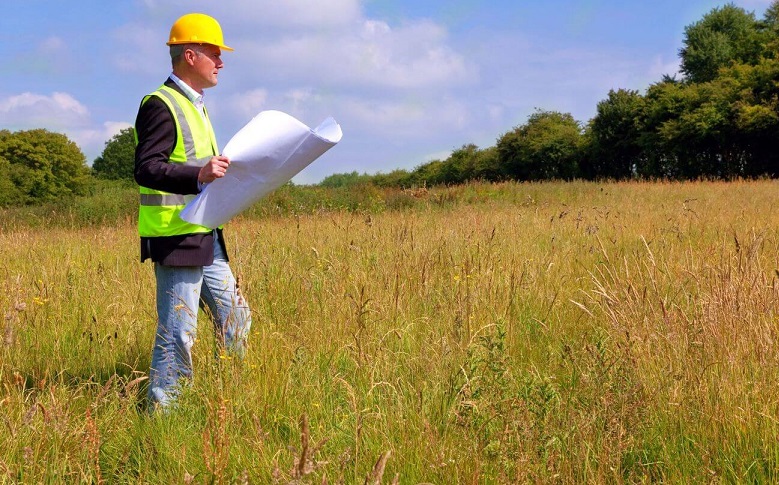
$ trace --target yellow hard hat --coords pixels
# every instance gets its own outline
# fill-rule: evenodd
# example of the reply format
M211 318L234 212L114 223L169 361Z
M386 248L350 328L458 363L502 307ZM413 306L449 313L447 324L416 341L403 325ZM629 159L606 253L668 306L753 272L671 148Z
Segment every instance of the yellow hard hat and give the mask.
M225 45L221 28L218 22L213 18L207 15L200 13L191 13L183 16L176 20L171 29L170 34L170 38L166 45L187 44L208 44L216 46L227 51L233 51L234 49Z

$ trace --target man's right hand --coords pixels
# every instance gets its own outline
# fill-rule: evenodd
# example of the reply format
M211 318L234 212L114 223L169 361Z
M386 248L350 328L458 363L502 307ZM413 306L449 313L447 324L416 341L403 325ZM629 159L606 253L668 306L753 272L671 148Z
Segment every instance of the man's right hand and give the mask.
M205 184L213 181L224 176L229 165L230 161L227 157L220 155L211 158L201 169L198 176L198 182Z

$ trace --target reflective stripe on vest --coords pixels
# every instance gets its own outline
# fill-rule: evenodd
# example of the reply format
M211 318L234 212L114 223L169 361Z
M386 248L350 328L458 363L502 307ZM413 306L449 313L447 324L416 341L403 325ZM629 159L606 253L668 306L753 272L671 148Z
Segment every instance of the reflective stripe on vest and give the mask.
M194 195L172 194L150 194L142 193L140 196L140 204L144 206L174 206L185 205L190 201L194 199Z
M211 154L205 157L199 158L196 155L195 143L191 128L181 107L172 93L166 90L160 89L158 92L167 98L174 111L175 118L179 120L178 124L184 144L186 159L184 164L202 167L216 153ZM210 121L207 123L210 125Z
M183 95L164 85L155 92L145 98L144 103L152 96L156 96L163 101L171 112L176 126L177 138L169 162L201 167L213 156L218 153L215 137L206 112L202 115L192 103ZM171 236L211 232L212 228L191 224L180 219L180 213L184 206L196 196L190 195L174 194L141 186L138 230L140 235L146 237ZM197 129L193 129L192 123L197 123Z

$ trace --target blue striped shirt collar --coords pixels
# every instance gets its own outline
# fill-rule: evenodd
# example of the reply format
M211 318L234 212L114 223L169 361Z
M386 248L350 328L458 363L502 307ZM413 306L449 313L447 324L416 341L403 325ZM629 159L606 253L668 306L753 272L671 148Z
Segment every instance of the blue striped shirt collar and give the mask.
M193 104L196 108L202 112L204 104L204 99L203 95L197 92L193 89L177 76L175 74L171 73L170 77L184 93L187 97Z

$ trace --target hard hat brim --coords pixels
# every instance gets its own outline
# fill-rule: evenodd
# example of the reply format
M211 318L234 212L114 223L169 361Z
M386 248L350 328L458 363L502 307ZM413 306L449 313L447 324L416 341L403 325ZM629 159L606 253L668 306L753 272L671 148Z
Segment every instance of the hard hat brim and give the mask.
M183 41L174 41L172 42L170 41L165 44L169 46L176 45L189 44L212 45L216 46L223 50L228 51L234 51L234 49L230 47L225 45L207 42L191 41L187 41L181 40Z

